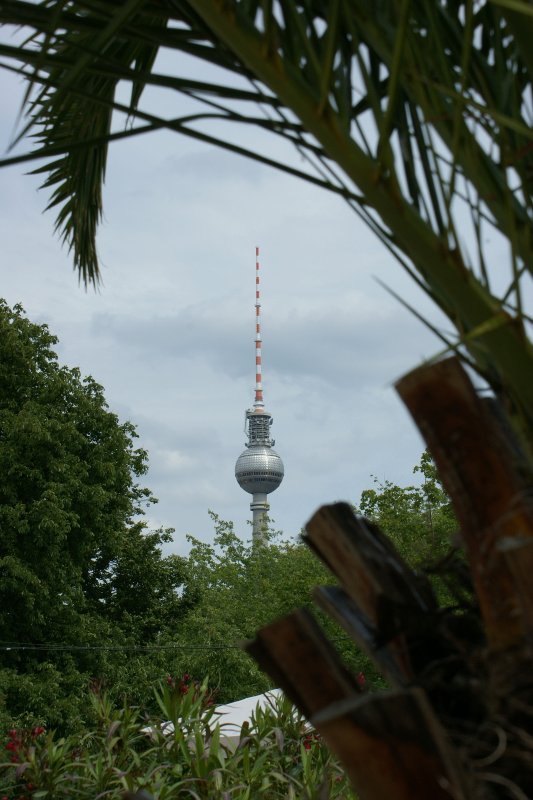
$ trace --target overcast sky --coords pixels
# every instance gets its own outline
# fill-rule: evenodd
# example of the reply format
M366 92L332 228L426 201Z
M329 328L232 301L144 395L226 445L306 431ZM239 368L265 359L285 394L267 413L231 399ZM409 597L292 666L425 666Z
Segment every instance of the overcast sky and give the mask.
M47 323L60 340L60 360L101 382L111 409L137 426L140 444L149 451L150 470L145 482L160 500L150 512L151 524L175 527L174 550L187 552L186 533L210 541L213 533L207 509L235 522L238 534L250 539L250 498L234 480L234 463L244 446L244 410L253 403L255 365L254 334L255 246L260 246L262 277L263 380L266 408L274 415L273 436L285 466L285 480L270 499L275 526L294 536L319 504L343 498L356 503L363 489L372 485L373 476L407 485L415 480L412 470L422 452L422 441L392 388L394 380L440 350L440 343L374 280L378 277L429 314L433 312L392 258L341 199L281 173L175 134L160 133L116 143L110 151L105 193L105 219L98 242L104 281L99 292L80 286L67 252L53 233L54 214L42 213L48 198L22 166L0 171L1 295L11 304L21 302L32 320ZM23 92L18 81L0 72L3 111L0 130L2 151L7 149ZM163 98L154 95L151 107L161 109Z

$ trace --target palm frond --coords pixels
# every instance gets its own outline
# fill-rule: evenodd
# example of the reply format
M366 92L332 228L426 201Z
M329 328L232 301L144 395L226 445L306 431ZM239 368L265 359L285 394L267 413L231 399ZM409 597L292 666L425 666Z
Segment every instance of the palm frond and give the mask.
M27 129L38 139L34 157L54 159L41 169L58 212L57 229L74 253L74 263L85 281L97 280L96 231L102 210L101 189L105 174L108 141L165 126L265 162L341 194L449 317L478 369L507 391L518 414L533 429L533 350L525 335L522 280L533 271L533 150L531 93L533 61L525 33L533 31L530 5L516 0L438 0L333 0L327 5L314 0L237 0L217 4L209 0L51 0L43 5L5 0L0 10L0 21L29 28L33 34L24 46L0 45L0 58L18 62L29 81ZM230 125L259 127L292 143L305 158L308 169L298 169L289 161L241 147L229 128L225 140L209 128L222 120ZM193 81L180 74L157 72L157 57L160 47L198 58L220 68L220 82ZM141 109L146 87L163 87L203 106L203 111L171 120L157 117ZM482 232L492 227L508 239L511 249L505 295L491 294L493 269ZM115 94L119 81L130 83L130 103L117 104ZM126 131L116 130L115 113L119 112L135 121ZM459 240L467 217L473 234L468 245Z

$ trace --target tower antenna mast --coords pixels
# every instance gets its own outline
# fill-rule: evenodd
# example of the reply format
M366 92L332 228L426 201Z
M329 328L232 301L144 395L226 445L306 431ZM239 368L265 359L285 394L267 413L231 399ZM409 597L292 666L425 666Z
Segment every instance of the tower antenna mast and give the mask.
M256 297L255 301L256 317L256 334L255 338L256 356L256 380L254 408L263 407L262 370L262 347L261 324L261 306L260 283L260 272L259 247L256 247Z
M252 527L253 525L252 541L254 545L264 542L266 537L268 507L268 495L280 485L284 476L284 467L281 458L273 448L275 442L270 436L270 428L274 419L264 408L262 378L261 290L260 275L259 248L256 246L255 311L255 347L256 381L253 407L246 411L246 430L248 437L244 450L237 460L235 468L236 479L241 487L252 495L251 509L253 516Z

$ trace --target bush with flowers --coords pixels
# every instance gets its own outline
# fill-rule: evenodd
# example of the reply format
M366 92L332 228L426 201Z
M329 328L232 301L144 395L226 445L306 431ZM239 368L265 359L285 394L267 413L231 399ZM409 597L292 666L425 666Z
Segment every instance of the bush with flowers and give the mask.
M54 800L64 798L122 800L135 797L139 800L167 800L174 798L233 800L319 800L323 798L355 800L343 771L318 734L310 730L305 720L284 696L273 698L269 707L258 707L235 741L229 743L214 704L214 697L206 682L200 683L187 675L169 678L154 692L161 715L149 718L138 709L127 706L117 710L105 695L94 692L91 699L98 721L94 729L80 735L60 737L40 726L25 730L9 729L4 744L4 760L0 767L0 800Z

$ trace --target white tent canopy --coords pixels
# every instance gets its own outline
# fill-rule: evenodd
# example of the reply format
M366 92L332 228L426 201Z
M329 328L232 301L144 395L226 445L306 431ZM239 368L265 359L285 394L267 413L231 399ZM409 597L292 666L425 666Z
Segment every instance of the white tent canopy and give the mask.
M252 714L258 707L264 709L268 707L275 707L277 699L283 692L279 689L272 689L266 693L246 698L227 704L217 706L214 710L214 715L212 719L212 724L219 724L221 728L221 740L227 744L237 745L243 723L247 721L251 722ZM160 730L168 735L174 731L174 724L170 721L161 723ZM143 730L149 734L155 729L148 727Z
M252 714L258 706L262 708L272 707L276 702L276 700L282 693L280 689L272 689L266 693L242 699L229 704L221 705L216 707L216 719L220 724L222 728L222 734L224 739L234 737L239 735L243 723L251 720Z

